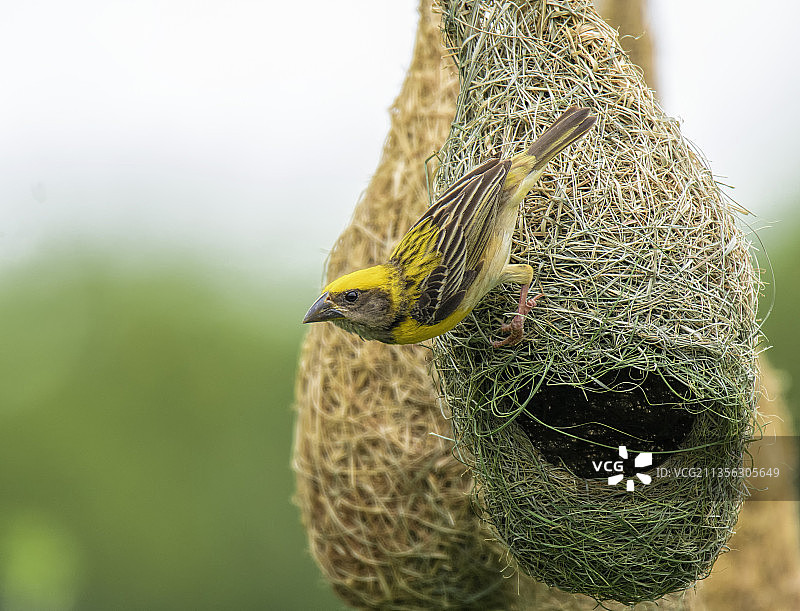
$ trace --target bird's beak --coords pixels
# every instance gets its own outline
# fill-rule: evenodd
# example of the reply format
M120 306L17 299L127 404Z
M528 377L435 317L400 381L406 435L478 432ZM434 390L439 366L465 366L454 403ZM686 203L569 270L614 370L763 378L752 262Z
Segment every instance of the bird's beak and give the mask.
M303 323L309 323L335 320L345 318L345 316L336 308L334 304L329 298L329 293L325 291L311 307L303 319Z

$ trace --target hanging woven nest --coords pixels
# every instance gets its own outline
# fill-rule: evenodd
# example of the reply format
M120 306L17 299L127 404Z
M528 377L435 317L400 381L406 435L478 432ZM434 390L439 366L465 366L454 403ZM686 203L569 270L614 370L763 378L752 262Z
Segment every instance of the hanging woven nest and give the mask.
M512 609L527 601L519 596L518 581L504 578L503 552L474 513L470 501L471 480L464 467L452 457L450 424L442 417L430 371L430 350L419 346L391 346L362 340L329 324L312 327L304 340L296 388L297 421L293 463L297 476L297 499L313 557L338 596L352 607L363 609ZM391 112L392 122L379 166L353 216L353 221L340 237L329 258L327 278L382 260L426 206L425 159L443 142L454 113L457 84L450 60L443 60L438 20L430 11L430 1L422 0L419 29L407 78Z
M510 2L441 0L444 33L458 67L461 85L456 115L434 184L438 193L488 156L519 153L569 105L590 106L599 119L593 131L555 160L526 201L516 231L512 260L535 268L533 289L545 294L526 322L526 341L512 348L492 349L491 340L516 309L517 287L501 287L489 294L466 322L435 341L434 357L444 399L452 411L457 455L473 469L482 514L525 572L547 584L603 600L636 603L681 590L708 574L731 534L746 491L737 471L743 460L757 398L756 344L760 334L755 315L759 278L753 266L749 241L736 225L733 205L725 199L701 157L681 135L678 123L666 116L618 44L616 34L585 0ZM625 462L622 478L635 486L610 485L605 466ZM652 451L653 467L636 469L645 476L634 477L633 455ZM703 477L658 477L657 467L672 475L686 466ZM630 462L620 457L620 445L630 450Z

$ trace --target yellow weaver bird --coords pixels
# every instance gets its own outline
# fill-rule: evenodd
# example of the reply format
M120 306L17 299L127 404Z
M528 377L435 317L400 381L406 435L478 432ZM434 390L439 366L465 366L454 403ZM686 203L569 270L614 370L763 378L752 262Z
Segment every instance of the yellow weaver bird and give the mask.
M486 293L501 283L510 282L521 284L518 313L500 329L507 337L492 344L496 347L515 344L522 339L524 318L542 295L529 300L527 296L534 270L527 264L509 264L510 252L520 204L542 174L548 162L589 130L597 119L588 108L569 107L525 152L508 159L491 158L457 181L433 204L409 230L394 249L387 263L349 273L329 283L304 317L303 323L329 321L364 338L392 344L417 343L449 331L470 313Z

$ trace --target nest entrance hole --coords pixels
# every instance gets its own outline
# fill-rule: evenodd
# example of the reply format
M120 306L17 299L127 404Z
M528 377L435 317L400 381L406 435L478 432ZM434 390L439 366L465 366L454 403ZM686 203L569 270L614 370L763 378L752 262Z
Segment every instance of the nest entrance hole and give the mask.
M543 457L553 465L565 466L575 475L585 479L607 477L607 473L598 470L596 465L609 460L619 460L618 447L625 446L630 452L668 452L678 450L691 431L697 416L682 407L690 391L680 382L629 368L601 376L597 391L588 391L571 386L543 384L515 421ZM517 398L524 402L533 389L530 385L518 389ZM670 454L653 453L653 468L664 462ZM632 461L623 461L625 476L632 476L636 470Z

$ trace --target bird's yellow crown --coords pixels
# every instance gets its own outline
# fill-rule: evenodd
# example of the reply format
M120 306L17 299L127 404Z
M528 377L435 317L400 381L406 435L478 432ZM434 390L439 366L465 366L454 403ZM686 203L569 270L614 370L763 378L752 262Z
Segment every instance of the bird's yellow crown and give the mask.
M358 270L340 277L328 284L324 289L332 294L354 289L358 289L364 291L375 288L388 289L391 285L392 270L386 265L378 265L369 268Z

